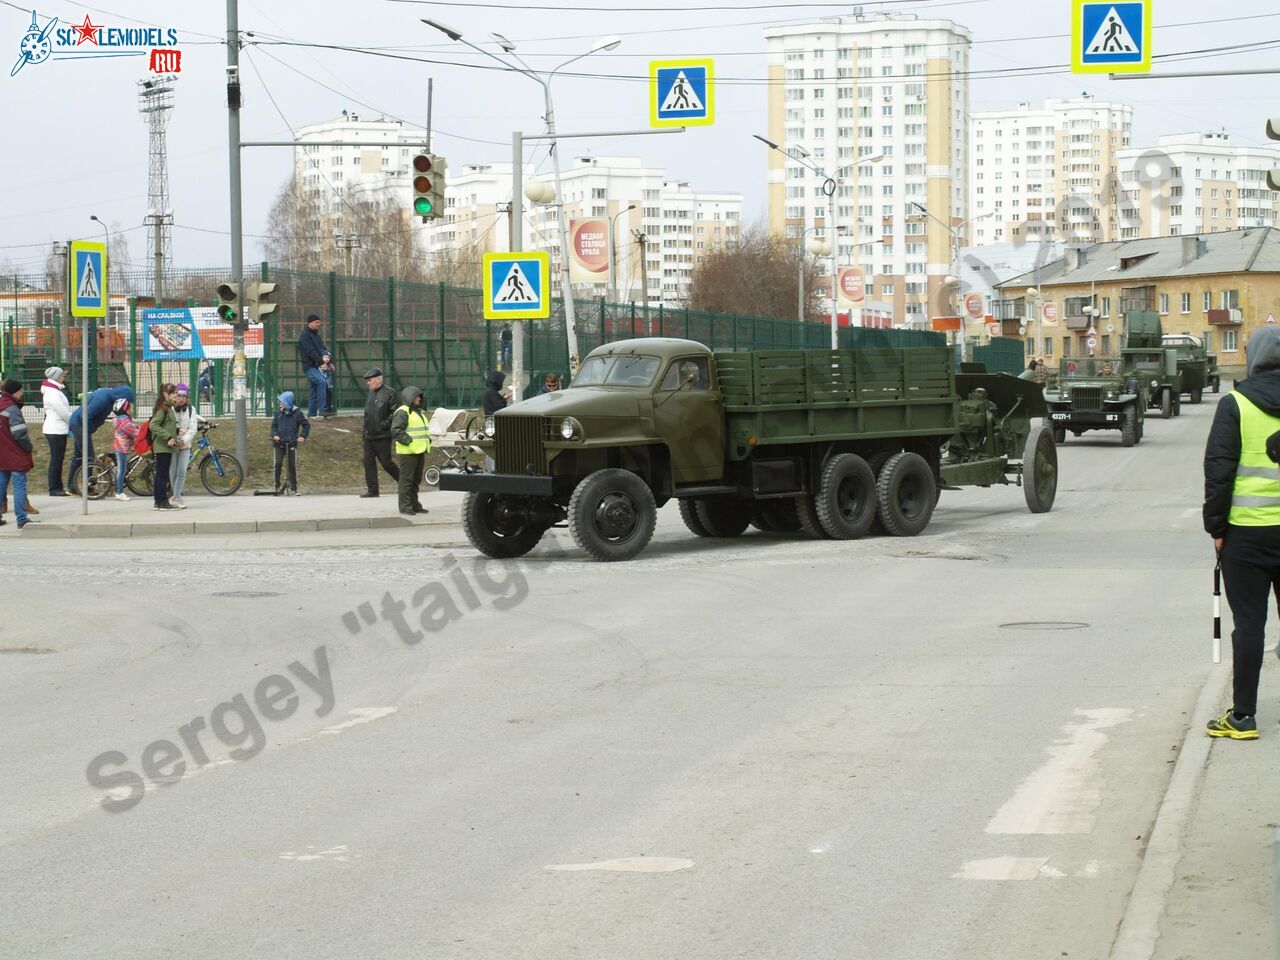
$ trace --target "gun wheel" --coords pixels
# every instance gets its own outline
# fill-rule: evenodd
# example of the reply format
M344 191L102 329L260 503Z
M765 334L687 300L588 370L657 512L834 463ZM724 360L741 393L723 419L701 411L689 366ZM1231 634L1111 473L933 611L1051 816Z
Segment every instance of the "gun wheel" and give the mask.
M1055 499L1058 480L1058 461L1055 442L1049 429L1043 426L1033 429L1028 437L1023 454L1023 474L1022 479L1025 499L1030 512L1036 514L1050 512Z

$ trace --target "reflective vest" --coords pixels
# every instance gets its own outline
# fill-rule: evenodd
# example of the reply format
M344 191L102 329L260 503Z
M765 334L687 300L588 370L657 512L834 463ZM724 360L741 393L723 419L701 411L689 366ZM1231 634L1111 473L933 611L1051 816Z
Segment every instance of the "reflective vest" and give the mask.
M1280 526L1280 467L1269 458L1266 451L1266 440L1280 429L1280 418L1266 413L1238 392L1233 392L1240 413L1241 451L1236 472L1228 521L1230 525L1247 527Z
M406 432L410 439L410 444L395 443L395 452L400 455L409 455L422 454L430 451L431 447L429 436L429 422L422 408L411 408L406 405L401 405L396 412L406 411L407 415Z

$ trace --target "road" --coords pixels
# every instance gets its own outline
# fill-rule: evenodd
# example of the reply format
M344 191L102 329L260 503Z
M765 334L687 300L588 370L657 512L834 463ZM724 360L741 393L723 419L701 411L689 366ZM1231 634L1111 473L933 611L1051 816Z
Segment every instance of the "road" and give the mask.
M728 544L691 538L668 505L651 548L635 562L603 566L544 546L519 565L479 564L458 529L113 541L2 541L7 575L0 681L8 742L0 766L3 954L17 958L603 958L980 960L1107 956L1192 707L1208 673L1209 548L1199 526L1200 453L1214 408L1211 401L1172 421L1149 420L1144 443L1126 451L1115 433L1070 440L1060 451L1062 481L1052 514L1028 515L1017 488L946 493L925 536L832 544L755 533ZM109 795L129 808L108 813L85 771L98 758L100 775L130 773Z

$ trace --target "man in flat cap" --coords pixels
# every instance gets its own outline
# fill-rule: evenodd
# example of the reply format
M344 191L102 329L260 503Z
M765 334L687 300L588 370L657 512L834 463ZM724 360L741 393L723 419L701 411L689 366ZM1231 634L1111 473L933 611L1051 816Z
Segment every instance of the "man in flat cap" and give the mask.
M384 384L383 371L374 366L363 375L369 391L364 412L362 437L363 441L363 460L367 490L361 494L361 498L371 498L379 496L379 479L377 469L379 463L393 480L399 481L399 468L392 458L392 441L391 420L401 400L390 387Z

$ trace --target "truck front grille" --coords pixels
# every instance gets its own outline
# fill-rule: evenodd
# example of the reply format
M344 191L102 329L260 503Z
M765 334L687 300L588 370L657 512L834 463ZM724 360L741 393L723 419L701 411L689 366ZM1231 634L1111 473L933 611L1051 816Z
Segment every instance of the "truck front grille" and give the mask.
M1076 387L1071 390L1071 398L1074 409L1083 412L1101 412L1103 408L1103 389L1099 387Z
M542 444L544 427L543 422L544 418L539 416L506 415L495 417L495 460L497 473L528 475L530 465L534 474L542 474L545 468Z

